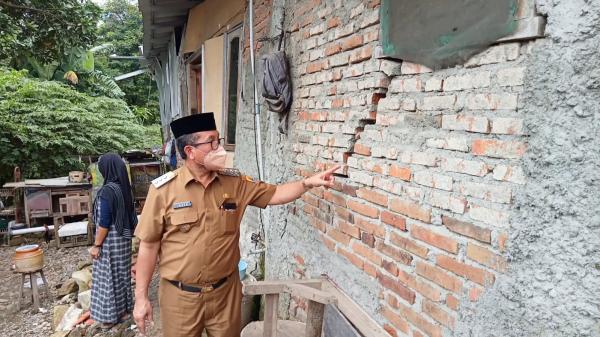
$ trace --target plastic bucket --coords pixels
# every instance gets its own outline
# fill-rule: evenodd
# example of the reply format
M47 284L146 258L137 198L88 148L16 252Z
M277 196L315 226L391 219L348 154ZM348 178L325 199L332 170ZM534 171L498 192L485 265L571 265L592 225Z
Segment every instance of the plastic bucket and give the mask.
M13 261L17 272L29 272L38 270L42 269L43 265L43 261L44 255L43 250L39 248L39 245L24 245L26 246L21 246L16 249Z

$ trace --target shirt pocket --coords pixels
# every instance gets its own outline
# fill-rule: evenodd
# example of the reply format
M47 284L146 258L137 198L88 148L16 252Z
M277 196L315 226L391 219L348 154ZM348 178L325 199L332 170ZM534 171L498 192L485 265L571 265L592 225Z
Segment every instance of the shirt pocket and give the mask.
M236 233L238 226L238 215L239 210L237 207L237 202L234 209L228 209L221 207L220 212L222 218L224 223L221 227L220 225L221 230L220 231L224 234L231 234Z
M175 228L176 233L177 232L183 233L187 233L194 228L193 227L197 225L199 219L198 214L196 210L188 210L184 211L176 212L171 215L171 223Z

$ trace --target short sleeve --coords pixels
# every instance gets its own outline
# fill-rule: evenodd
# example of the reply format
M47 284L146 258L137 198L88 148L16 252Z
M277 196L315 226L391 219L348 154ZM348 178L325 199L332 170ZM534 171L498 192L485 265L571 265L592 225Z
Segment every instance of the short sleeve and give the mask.
M263 182L255 181L245 176L241 176L241 186L242 195L246 204L262 208L266 207L274 194L276 190L277 186Z
M135 232L135 236L139 238L140 240L148 242L155 242L161 240L164 228L164 203L158 191L154 186L151 185L137 226Z

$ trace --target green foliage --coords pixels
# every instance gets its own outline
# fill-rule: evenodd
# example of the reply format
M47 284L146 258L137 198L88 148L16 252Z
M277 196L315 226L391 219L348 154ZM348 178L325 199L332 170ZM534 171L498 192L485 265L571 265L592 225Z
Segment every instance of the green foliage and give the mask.
M94 97L81 93L66 85L55 81L46 81L28 78L26 71L19 71L0 69L0 159L0 183L10 177L14 166L20 166L26 178L66 175L69 170L82 167L78 155L98 154L135 148L147 148L154 144L160 144L160 131L150 128L141 126L124 101L105 97Z
M5 0L0 2L0 54L0 59L5 63L17 68L22 68L22 62L32 57L42 64L52 63L63 58L71 50L80 48L87 49L95 43L98 18L101 13L100 8L88 0Z
M82 91L92 96L104 96L112 98L121 98L125 96L125 94L112 77L106 75L99 71L92 71L87 73L82 73L79 78L80 80L79 87L82 88Z
M113 47L101 53L95 53L95 68L114 78L114 77L140 69L141 65L139 60L112 60L107 56L112 53L122 56L140 56L139 47L143 42L143 26L142 17L135 3L125 0L108 0L103 7L103 13L101 17L101 23L98 30L98 43L107 44ZM155 82L151 79L150 74L147 73L116 82L125 94L123 98L129 105L143 123L148 125L160 122L157 88Z

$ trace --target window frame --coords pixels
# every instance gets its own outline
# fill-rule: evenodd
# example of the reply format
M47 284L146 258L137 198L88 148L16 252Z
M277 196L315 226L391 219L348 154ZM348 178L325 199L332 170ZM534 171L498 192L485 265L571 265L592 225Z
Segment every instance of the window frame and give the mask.
M222 125L222 136L224 139L224 148L228 151L233 151L235 148L235 143L230 143L228 135L229 119L229 92L231 63L230 56L230 44L234 38L238 38L238 58L237 67L238 71L237 78L236 94L237 98L236 103L236 120L238 115L240 106L241 79L242 53L241 46L242 48L242 24L238 24L231 29L224 33L224 71L223 73L225 77L223 84Z

